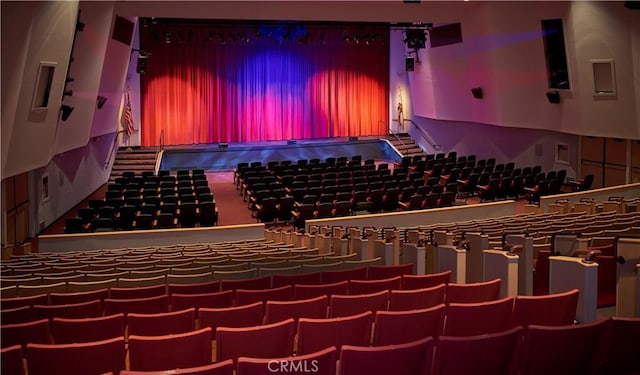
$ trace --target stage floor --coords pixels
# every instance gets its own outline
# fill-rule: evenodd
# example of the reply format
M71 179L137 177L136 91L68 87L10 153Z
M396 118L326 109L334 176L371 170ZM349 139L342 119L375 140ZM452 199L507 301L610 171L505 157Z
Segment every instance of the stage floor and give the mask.
M346 156L350 158L355 155L360 155L363 160L369 159L391 161L398 161L402 157L388 142L377 137L361 137L356 139L350 138L337 138L306 140L219 144L203 144L165 147L160 165L161 170L195 169L200 168L210 171L219 171L232 170L241 162L261 161L265 164L270 161L275 161L320 158Z

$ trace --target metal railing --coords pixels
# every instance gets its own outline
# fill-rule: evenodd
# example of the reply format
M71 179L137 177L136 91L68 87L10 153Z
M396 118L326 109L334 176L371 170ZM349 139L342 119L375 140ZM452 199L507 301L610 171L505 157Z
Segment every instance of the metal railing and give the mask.
M404 119L405 122L409 122L410 123L417 129L421 136L433 149L437 151L441 150L442 146L439 144L435 143L429 135L411 119Z

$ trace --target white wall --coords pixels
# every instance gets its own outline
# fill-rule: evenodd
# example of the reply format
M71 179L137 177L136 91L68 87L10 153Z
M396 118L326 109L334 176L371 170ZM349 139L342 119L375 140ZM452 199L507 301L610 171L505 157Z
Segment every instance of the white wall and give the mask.
M39 233L41 228L45 228L71 209L81 200L90 195L107 181L111 168L109 156L113 151L115 132L102 136L92 137L87 145L56 155L46 167L36 169L30 173L30 184L31 188L30 197L30 219L31 233ZM48 199L43 199L42 178L48 176Z
M636 113L639 68L634 62L632 43L637 37L640 18L637 11L626 10L620 2L550 2L544 3L510 2L488 3L459 12L457 20L462 23L463 42L444 47L428 48L421 52L425 60L409 75L415 115L432 119L482 123L519 128L543 129L573 134L640 139L640 121ZM545 95L548 88L541 27L541 19L563 18L571 90L560 90L561 104L549 104ZM590 59L609 58L615 59L618 93L616 97L601 99L593 96L593 80ZM485 95L483 100L474 99L469 91L473 87L482 87Z
M55 153L55 139L60 111L59 111L73 37L75 31L78 5L77 1L63 2L2 2L1 3L2 17L2 171L3 178L45 166ZM56 63L48 109L32 111L31 106L39 65L42 61Z

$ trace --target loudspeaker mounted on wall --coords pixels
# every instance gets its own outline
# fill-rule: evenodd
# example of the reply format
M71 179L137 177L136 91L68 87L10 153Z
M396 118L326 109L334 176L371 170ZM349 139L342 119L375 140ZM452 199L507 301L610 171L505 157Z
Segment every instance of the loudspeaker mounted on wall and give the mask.
M147 61L147 57L145 56L146 57L139 56L137 59L136 71L138 74L142 74L146 73Z
M60 109L61 111L61 117L62 121L66 121L67 120L74 109L74 107L66 105L63 104Z
M358 141L358 137L356 136L351 136L347 139L349 139L349 141Z
M295 140L288 140L287 143L289 145L293 145L297 144L297 141Z
M415 65L415 61L414 57L406 57L405 60L405 67L406 71L414 71Z
M474 98L478 99L482 99L483 97L483 89L480 87L476 87L471 89L471 92Z
M107 98L103 96L98 96L97 99L97 107L98 109L102 109L107 100Z
M228 143L219 143L218 147L222 149L224 149L228 148Z
M560 103L560 96L558 91L550 91L546 93L547 98L549 102L549 103L556 104Z

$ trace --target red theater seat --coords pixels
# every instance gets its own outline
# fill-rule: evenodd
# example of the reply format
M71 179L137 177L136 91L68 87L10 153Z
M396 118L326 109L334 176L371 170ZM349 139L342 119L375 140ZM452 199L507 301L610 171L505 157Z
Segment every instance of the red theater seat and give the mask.
M511 317L513 309L513 297L508 297L503 299L493 301L474 303L456 303L448 304L446 310L446 321L443 335L448 336L470 336L500 332L510 328Z
M293 293L295 299L307 299L314 298L325 295L331 295L335 294L344 295L348 294L348 280L333 283L313 285L299 284L294 285L294 289Z
M523 375L534 374L587 374L597 367L597 348L602 329L606 320L602 320L594 322L576 325L558 326L547 326L533 325L526 327L525 332L519 367L519 373Z
M287 357L293 355L293 348L295 329L295 323L293 319L289 319L281 322L254 327L236 328L220 327L216 329L216 361L231 359L236 360L240 357L265 358L274 358Z
M462 284L458 283L448 283L445 294L446 303L471 303L491 301L499 299L501 282L500 278L488 281L475 283Z
M274 288L258 290L244 289L236 289L235 291L236 305L245 305L257 302L266 302L267 300L276 301L286 301L291 300L293 287L289 285L285 286Z
M184 310L166 313L150 314L140 314L132 313L128 314L127 319L128 335L149 336L156 336L185 333L195 330L196 312L195 308L191 308Z
M445 305L441 304L436 306L425 309L402 311L379 311L375 313L373 340L373 346L379 346L407 343L431 336L436 337L440 336L443 330L445 315Z
M161 296L145 298L127 299L106 299L104 302L104 315L110 315L120 313L126 314L131 313L152 314L157 313L168 312L169 306L168 295L161 295Z
M100 317L79 319L53 318L51 328L54 344L62 344L81 343L104 340L124 336L125 330L125 319L124 314L118 314Z
M91 301L72 304L56 305L35 305L33 308L33 312L37 320L38 319L52 319L56 317L67 318L77 318L75 319L97 317L102 316L102 302L99 300L95 300Z
M239 357L237 367L236 375L263 375L273 373L289 373L293 374L310 373L317 375L336 375L336 364L338 353L335 347L330 347L323 350L312 353L275 359L264 359L243 357Z
M55 374L76 375L103 374L111 372L117 374L125 368L125 344L123 336L107 340L87 343L51 345L35 344L28 344L25 351L25 355L27 366L28 375L48 375Z
M131 370L156 371L170 370L180 368L187 368L207 365L211 363L212 343L212 333L211 328L207 327L202 329L182 334L159 336L142 336L130 335L128 341L130 368Z
M311 272L313 273L296 274L292 274L272 275L272 286L275 288L282 286L288 285L303 284L312 285L321 283L321 272Z
M24 375L25 371L22 352L22 347L19 345L15 345L4 348L0 350L0 373L7 374Z
M516 296L515 299L511 325L514 326L520 325L524 326L531 325L549 325L560 326L573 324L575 320L579 294L578 288L564 292L550 295L530 296Z
M389 266L369 266L367 270L367 279L371 280L386 279L392 278L400 276L412 274L414 265L411 263L399 265Z
M368 311L375 312L379 310L387 310L388 304L389 292L385 290L377 293L354 295L331 295L329 302L329 317L337 317L353 315Z
M363 280L349 280L348 289L349 287L349 294L353 295L362 294L367 294L374 293L382 291L397 290L401 289L401 276L397 276L391 278L385 279Z
M373 320L373 314L369 311L364 313L347 317L320 319L300 318L298 324L298 333L297 354L308 354L333 346L340 347L344 345L369 346L371 337L371 328Z
M0 344L4 347L8 347L16 345L20 345L25 346L29 343L49 344L51 342L49 318L25 323L1 325L0 328Z
M110 293L109 298L114 299L136 299L154 297L165 295L167 293L165 284L161 285L157 285L138 287L124 287L110 288L109 293Z
M358 375L362 374L373 375L384 375L388 374L401 375L423 375L430 374L434 344L434 339L430 337L421 340L403 344L373 347L344 345L340 353L339 368L340 375Z
M314 318L318 319L327 318L328 304L329 299L327 295L304 300L284 301L266 301L265 324L273 323L292 318L297 322L299 318Z
M224 361L196 367L175 369L163 371L135 371L131 370L121 371L119 375L195 375L233 375L233 360L228 360Z
M171 294L171 307L173 311L183 310L189 308L194 308L198 309L203 308L220 308L231 307L233 303L233 291L231 290L221 292L217 292L198 294Z
M447 284L450 282L452 271L448 270L440 273L427 274L421 275L403 275L403 289L409 290L412 289L420 289L433 287L442 284Z
M213 331L220 327L249 327L263 324L264 316L264 304L260 301L253 304L235 307L223 308L201 308L198 313L199 315L200 327L210 327Z
M322 271L321 274L322 283L325 284L351 280L366 280L367 276L367 267L360 267L356 268L342 270L332 270Z
M434 287L420 289L400 290L394 290L390 291L389 300L389 311L399 311L417 309L422 309L438 305L445 302L445 294L446 284L441 284Z
M513 374L516 367L523 327L517 327L503 332L465 337L440 336L437 340L433 370L433 374L461 375L476 374ZM544 371L537 374L548 374Z
M612 317L606 323L601 336L598 359L599 357L598 373L603 374L640 374L640 361L637 354L640 353L640 318L632 318Z

